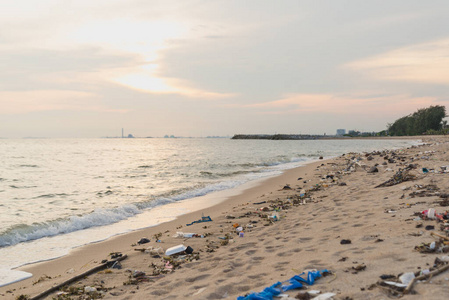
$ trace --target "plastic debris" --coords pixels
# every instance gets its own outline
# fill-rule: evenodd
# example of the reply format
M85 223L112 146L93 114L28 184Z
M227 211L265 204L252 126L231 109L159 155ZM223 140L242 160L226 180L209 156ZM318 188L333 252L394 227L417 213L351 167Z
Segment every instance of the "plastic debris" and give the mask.
M268 216L268 219L275 221L278 221L279 219L278 215L277 214L273 214L270 216Z
M151 255L162 255L164 254L164 250L160 247L159 247L156 248L151 246L144 250L146 252L144 253L149 253Z
M407 287L407 284L399 283L391 281L384 281L385 284L395 286L400 288L404 288Z
M325 293L313 298L312 300L326 300L333 299L331 298L337 295L335 293L327 292L329 293Z
M150 239L146 238L142 238L136 243L140 244L138 245L148 243L150 242Z
M193 250L190 246L187 246L187 247L181 244L181 245L174 246L166 250L165 255L170 256L170 255L179 254L183 252L188 253L186 254L190 254L194 251Z
M408 272L406 273L405 273L399 277L399 279L403 284L408 285L415 277L415 276L413 272Z
M206 217L202 216L202 218L200 220L194 221L188 224L185 225L188 226L195 224L196 223L208 222L213 220L210 218L212 217L208 216Z
M204 238L204 236L199 234L193 233L188 233L178 232L172 237L179 238L191 238L193 237Z
M97 289L94 287L89 286L85 286L84 288L84 292L87 293L92 293L97 292Z
M304 283L308 285L313 285L316 279L320 278L324 273L330 273L327 269L319 271L309 271L307 275L307 279L300 277L306 273L304 272L299 275L294 276L288 280L283 282L278 282L270 286L265 288L262 292L256 293L251 293L245 296L239 296L236 300L272 300L274 296L279 296L282 292L294 289L302 288Z

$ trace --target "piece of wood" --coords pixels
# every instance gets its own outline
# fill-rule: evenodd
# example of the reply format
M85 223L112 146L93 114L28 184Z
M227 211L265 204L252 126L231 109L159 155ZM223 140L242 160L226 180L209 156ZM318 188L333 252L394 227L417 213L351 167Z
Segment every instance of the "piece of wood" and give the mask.
M83 273L69 279L60 284L57 285L29 299L32 300L37 300L42 299L52 293L56 291L64 286L74 282L92 274L100 271L109 267L112 267L114 264L127 258L126 254L116 259L109 261L91 269Z
M431 236L436 236L444 239L448 241L449 241L449 237L445 236L442 235L434 232L433 232L429 234L433 235Z
M423 280L438 274L443 272L449 269L449 264L447 264L427 274L424 274L414 278L412 280L405 289L403 293L406 294L410 293L412 289L415 282L419 280Z

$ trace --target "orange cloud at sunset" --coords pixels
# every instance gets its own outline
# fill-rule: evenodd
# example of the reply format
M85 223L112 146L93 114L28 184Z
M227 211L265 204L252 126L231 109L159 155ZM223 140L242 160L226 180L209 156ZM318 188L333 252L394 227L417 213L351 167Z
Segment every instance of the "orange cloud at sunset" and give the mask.
M441 40L413 45L401 48L372 57L370 57L347 64L346 67L361 72L378 79L398 81L406 81L449 85L449 57L448 53L449 43L449 39Z
M0 113L1 114L20 114L32 112L43 111L69 110L82 111L113 112L125 112L128 110L113 109L105 107L96 103L96 95L87 92L55 90L42 90L38 91L0 91L0 104L3 108Z
M327 94L291 94L279 100L265 103L261 103L250 105L247 107L260 108L259 113L266 114L278 114L313 113L319 112L333 114L346 114L350 113L367 114L381 113L382 114L395 114L403 112L407 113L419 108L431 105L435 103L436 99L429 97L410 97L406 95L372 96L374 97L360 96L342 96Z

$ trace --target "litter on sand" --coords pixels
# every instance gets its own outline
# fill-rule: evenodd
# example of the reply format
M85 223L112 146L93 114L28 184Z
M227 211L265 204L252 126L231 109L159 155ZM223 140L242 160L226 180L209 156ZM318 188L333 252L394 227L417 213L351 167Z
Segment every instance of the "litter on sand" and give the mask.
M313 285L316 279L321 277L326 274L330 273L327 269L319 271L309 271L307 275L307 279L300 277L305 274L305 272L294 276L288 280L283 282L277 282L270 286L265 288L262 292L256 293L251 293L247 295L238 297L237 300L272 300L274 296L277 296L284 292L289 290L302 288L304 283L308 285Z
M181 245L174 246L166 250L165 255L169 256L171 255L178 254L184 252L188 254L190 254L194 251L193 250L190 246L187 246L187 247L181 244Z
M213 220L211 218L210 216L205 217L203 216L200 220L194 221L188 224L185 225L188 226L195 224L196 223L208 222Z

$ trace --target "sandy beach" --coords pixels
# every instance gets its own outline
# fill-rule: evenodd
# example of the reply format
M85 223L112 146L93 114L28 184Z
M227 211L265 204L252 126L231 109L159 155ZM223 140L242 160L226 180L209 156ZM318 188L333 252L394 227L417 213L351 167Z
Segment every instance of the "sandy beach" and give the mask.
M280 176L267 179L213 207L180 216L176 220L143 230L130 233L74 250L70 255L50 261L24 267L20 269L33 274L31 278L0 288L1 299L33 298L49 289L118 257L122 260L114 265L76 280L68 286L39 299L232 299L261 291L277 282L285 281L308 270L328 270L330 274L316 280L315 284L284 292L285 298L310 299L316 297L305 293L312 290L335 294L324 299L382 299L402 297L406 299L446 299L449 292L449 270L415 282L412 286L402 277L410 291L387 282L402 282L400 278L402 274L413 273L415 277L447 266L446 258L449 247L446 240L433 234L447 236L444 215L449 205L449 139L442 137L425 137L423 145L400 150L365 153L349 153L331 160L322 160L285 172ZM192 248L194 253L169 256L164 255L167 249L181 244ZM208 216L213 221L188 224L201 219ZM147 238L151 242L139 244L141 238ZM199 236L189 238L188 232Z

